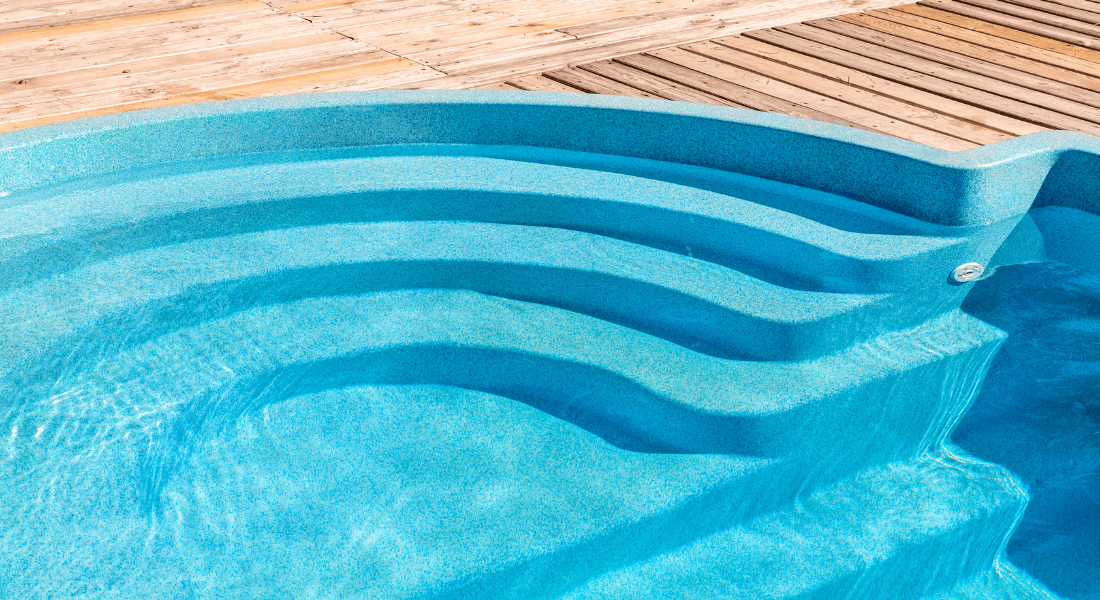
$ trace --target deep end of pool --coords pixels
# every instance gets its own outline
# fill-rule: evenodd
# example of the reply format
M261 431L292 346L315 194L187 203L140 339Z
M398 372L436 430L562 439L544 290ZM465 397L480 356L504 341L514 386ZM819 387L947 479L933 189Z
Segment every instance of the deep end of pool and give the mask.
M134 112L0 135L0 412L7 437L0 453L0 501L7 526L0 541L0 597L269 598L1019 598L1092 597L1100 588L1078 585L1019 548L1044 518L1027 505L1041 468L986 455L976 419L997 412L989 389L1024 389L1009 363L1030 313L991 298L1032 265L1061 260L1090 270L1100 202L1100 140L1081 134L1047 131L957 154L834 125L721 107L582 95L472 92L382 92L269 98ZM984 280L960 283L951 274L972 262L984 268Z

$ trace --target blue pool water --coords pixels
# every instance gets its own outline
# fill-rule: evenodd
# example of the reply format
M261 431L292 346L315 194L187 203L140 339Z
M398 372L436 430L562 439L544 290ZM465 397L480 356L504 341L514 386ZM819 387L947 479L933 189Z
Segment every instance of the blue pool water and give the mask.
M894 598L1089 598L1095 596L1096 405L1093 345L1100 143L1083 135L1050 132L955 155L860 131L753 112L664 102L555 95L458 92L316 95L147 111L0 136L0 421L0 597L53 598ZM989 268L981 282L958 282L952 270L970 262Z
M1100 257L1093 242L1100 234L1100 218L1072 209L1045 208L1032 211L1044 234L1043 255L1032 258L1038 262L1004 267L974 287L963 306L965 311L1010 333L1008 339L995 358L977 400L952 437L957 443L981 458L1007 466L1028 484L1030 499L1027 512L1009 544L1007 556L1059 593L1070 598L1100 598L1100 267Z

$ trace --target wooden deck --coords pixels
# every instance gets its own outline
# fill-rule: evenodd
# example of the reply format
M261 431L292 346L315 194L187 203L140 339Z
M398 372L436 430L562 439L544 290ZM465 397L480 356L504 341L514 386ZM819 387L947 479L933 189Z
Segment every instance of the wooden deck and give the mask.
M1044 129L1070 129L1100 136L1100 0L929 0L895 7L894 0L346 0L23 0L17 9L0 7L0 131L99 114L200 101L319 91L431 88L475 88L573 91L663 98L767 110L867 129L950 150L961 150Z

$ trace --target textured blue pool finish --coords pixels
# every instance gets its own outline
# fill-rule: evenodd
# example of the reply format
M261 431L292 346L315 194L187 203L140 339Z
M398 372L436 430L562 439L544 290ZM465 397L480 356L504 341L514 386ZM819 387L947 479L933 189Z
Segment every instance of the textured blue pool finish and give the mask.
M0 597L159 598L1054 598L1043 582L1009 560L1005 548L1026 510L1032 477L970 455L950 440L1019 317L968 293L1034 261L1044 242L1064 260L1096 251L1081 244L1055 248L1067 224L1100 213L1100 139L1050 131L958 153L822 123L720 107L596 96L492 92L397 92L297 96L141 111L0 135L0 434ZM969 261L986 266L989 280L958 285L950 272Z

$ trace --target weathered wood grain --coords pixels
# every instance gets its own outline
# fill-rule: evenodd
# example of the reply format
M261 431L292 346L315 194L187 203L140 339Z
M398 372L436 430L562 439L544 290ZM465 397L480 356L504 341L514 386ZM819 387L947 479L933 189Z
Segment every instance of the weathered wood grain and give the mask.
M920 29L959 41L1014 55L1093 77L1100 77L1100 63L1095 62L999 36L945 22L935 20L916 14L889 9L868 13L868 15L887 21ZM967 46L957 46L961 49Z
M1095 131L1100 132L1100 128L1093 119L1100 121L1100 110L1086 105L1050 95L1017 85L915 56L809 25L777 27L778 30L883 62L933 76L958 86L964 86L993 95L997 100L981 103L988 108L1008 112L1010 107L1021 114L1029 114L1031 118L1038 118L1038 123L1055 128L1077 128L1083 131Z
M828 38L828 33L803 25L781 27L769 30L746 32L745 36L797 52L801 52L856 69L899 83L980 107L1041 126L1046 129L1066 129L1089 132L1095 135L1100 134L1100 129L1088 122L1070 117L972 87L908 68L902 67L830 45L819 38Z
M943 45L934 45L931 36L920 36L922 41L915 41L901 36L899 31L882 31L888 27L871 28L865 21L856 16L849 18L837 18L811 21L806 24L855 39L875 44L881 47L915 56L960 70L969 71L979 76L988 77L1092 107L1100 109L1100 94L1090 89L1082 89L1077 85L1092 87L1097 82L1089 82L1087 77L1079 77L1071 73L1066 75L1076 78L1071 86L1058 80L1060 74L1048 66L991 51L978 47L972 52L981 58L964 53L965 45L961 43ZM1100 110L1094 116L1100 123ZM1066 106L1068 110L1078 110L1074 107ZM1036 70L1042 75L1032 75Z
M681 48L701 55L716 60L817 93L896 120L978 144L986 144L1006 139L1010 136L984 128L897 98L882 95L820 75L789 66L749 53L743 53L728 47L710 42L704 42L682 46Z
M547 78L576 88L588 93L653 98L660 98L660 96L652 94L614 80L605 78L595 73L588 71L572 68L567 68L547 72L542 75Z
M1048 129L1029 122L1016 119L915 87L894 81L863 71L763 42L742 35L715 39L715 43L760 56L764 58L826 77L882 95L913 103L988 129L1010 135L1023 135Z
M157 14L185 9L237 2L239 0L148 0L144 2L129 0L124 2L105 3L101 1L60 4L56 3L43 9L27 9L25 4L23 10L0 12L0 34L75 25L120 18Z
M1040 20L1035 20L977 6L951 0L921 0L919 4L966 16L1030 33L1090 48L1100 48L1100 37L1089 35L1048 24Z
M746 108L742 105L717 96L682 85L675 81L656 76L627 66L623 64L605 60L576 66L578 69L585 70L668 100L681 101Z

